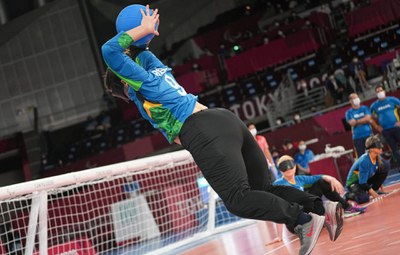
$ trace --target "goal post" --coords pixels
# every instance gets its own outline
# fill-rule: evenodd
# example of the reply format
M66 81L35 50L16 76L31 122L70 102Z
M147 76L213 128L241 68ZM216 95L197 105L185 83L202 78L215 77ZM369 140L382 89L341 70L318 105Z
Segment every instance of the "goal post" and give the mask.
M242 220L227 211L224 205L211 189L189 153L184 150L160 155L66 174L8 186L0 188L0 255L7 254L61 254L65 255L72 254L86 255L103 254L165 254L173 249L218 232L255 222L254 221Z

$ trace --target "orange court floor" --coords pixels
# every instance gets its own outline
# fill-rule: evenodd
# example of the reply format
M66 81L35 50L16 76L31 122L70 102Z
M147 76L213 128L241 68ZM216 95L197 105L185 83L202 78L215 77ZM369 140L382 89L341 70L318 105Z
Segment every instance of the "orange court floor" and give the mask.
M324 228L312 253L316 255L344 255L351 254L374 255L388 254L389 255L400 254L400 183L397 184L386 187L385 191L391 192L380 200L370 202L365 213L344 219L344 227L342 233L335 242L330 241L328 233ZM283 233L283 242L267 245L266 244L272 241L276 236L275 224L270 222L258 222L248 226L219 234L212 237L205 242L198 243L194 243L176 253L180 255L291 255L298 254L299 248L299 239L284 228Z

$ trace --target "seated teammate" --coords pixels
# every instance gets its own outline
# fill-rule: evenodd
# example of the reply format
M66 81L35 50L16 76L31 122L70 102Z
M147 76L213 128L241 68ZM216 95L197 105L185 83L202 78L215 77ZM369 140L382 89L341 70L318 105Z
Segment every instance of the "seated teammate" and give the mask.
M365 145L367 152L360 156L353 164L347 176L346 187L348 191L345 196L346 199L355 201L359 204L369 202L370 196L374 198L378 198L380 194L387 194L383 191L383 187L382 185L388 174L389 165L382 160L380 156L382 152L383 145L377 136L372 136L367 139ZM381 187L382 191L378 191Z
M282 173L282 177L276 180L273 184L277 186L280 185L293 187L303 191L306 185L312 185L308 192L319 197L323 195L332 201L324 201L324 205L326 213L326 220L325 225L328 230L331 241L335 241L341 233L343 225L342 212L342 208L344 207L348 210L356 210L338 194L343 192L343 186L335 178L325 175L307 176L309 175L295 175L296 171L296 165L293 158L287 155L283 155L278 161L278 167Z

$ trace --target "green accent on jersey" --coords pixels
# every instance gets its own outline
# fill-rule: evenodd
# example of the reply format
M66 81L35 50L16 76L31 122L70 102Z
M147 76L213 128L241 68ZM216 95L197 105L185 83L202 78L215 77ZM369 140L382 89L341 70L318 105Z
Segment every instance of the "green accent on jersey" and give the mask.
M182 127L183 123L182 123L174 117L169 109L165 108L162 106L158 106L154 107L148 108L151 113L151 117L157 124L157 128L162 129L166 132L168 140L172 143L179 133Z
M121 75L116 72L110 68L116 76L120 78L120 79L124 81L129 85L136 91L138 91L143 83L144 82L131 80L121 76Z
M359 171L357 170L356 169L348 180L347 179L346 186L349 186L355 183L358 183L359 179Z
M135 61L138 65L142 67L142 63L141 65L140 60L138 56L137 58L136 56Z
M129 47L133 42L134 41L128 34L124 33L118 38L118 42L123 49L125 49Z
M120 46L124 49L127 49L133 42L134 41L128 34L124 33L118 38L118 42ZM142 85L143 82L139 81L136 81L123 77L116 72L114 71L110 68L113 72L115 74L122 80L126 82L128 84L136 91L138 91ZM136 56L135 62L136 62L140 65L139 60Z

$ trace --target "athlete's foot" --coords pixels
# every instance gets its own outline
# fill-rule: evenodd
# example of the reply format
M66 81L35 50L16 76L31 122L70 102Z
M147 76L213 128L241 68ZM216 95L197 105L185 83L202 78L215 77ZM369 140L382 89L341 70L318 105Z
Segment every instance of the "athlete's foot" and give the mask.
M266 244L266 246L271 245L273 244L282 242L282 239L278 237L276 237L276 238Z
M331 241L335 241L338 238L342 231L343 227L343 209L341 204L337 202L328 201L324 201L325 214L326 218L325 223L325 227L327 228L329 235Z
M315 246L322 229L324 224L325 218L325 216L321 216L311 213L309 213L312 218L312 220L302 225L300 225L296 226L294 230L297 235L299 236L300 242L300 248L299 255L309 255Z

